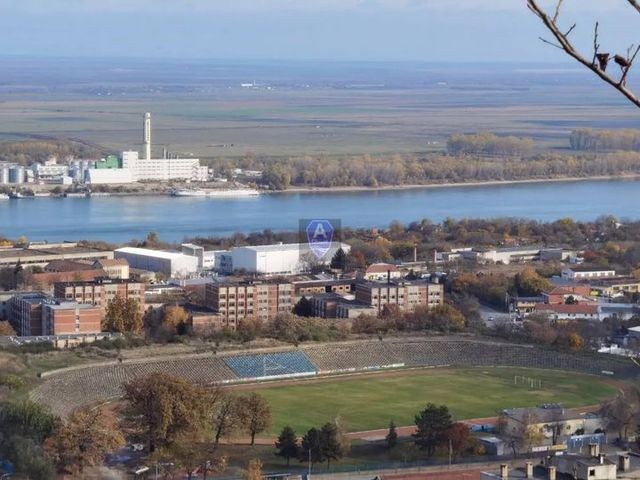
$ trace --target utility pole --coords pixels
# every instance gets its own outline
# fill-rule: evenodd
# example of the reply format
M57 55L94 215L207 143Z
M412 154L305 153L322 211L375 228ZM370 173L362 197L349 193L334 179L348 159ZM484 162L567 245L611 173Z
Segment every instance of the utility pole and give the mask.
M309 480L311 477L311 448L309 448L308 455L308 471L307 480Z
M449 439L449 468L451 467L452 463L452 441L453 440Z

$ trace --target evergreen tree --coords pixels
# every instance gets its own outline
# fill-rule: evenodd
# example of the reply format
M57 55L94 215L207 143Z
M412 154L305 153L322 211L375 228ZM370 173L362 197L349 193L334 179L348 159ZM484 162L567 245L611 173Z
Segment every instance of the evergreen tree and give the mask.
M310 459L311 463L322 463L325 459L323 453L320 430L312 428L302 437L302 447L300 460L304 462Z
M385 438L387 447L389 449L391 449L395 447L397 443L398 435L396 430L396 426L393 420L392 420L389 425L389 430Z
M340 440L338 437L338 430L335 424L331 423L327 423L320 429L320 444L322 455L327 462L327 467L329 469L331 460L338 460L343 457L344 453Z
M299 456L300 450L295 432L290 426L285 426L281 432L275 444L277 449L276 456L285 458L287 462L287 466L289 466L291 458L295 458Z
M330 264L331 268L336 269L344 270L346 266L347 258L345 251L340 247L333 256Z
M417 429L413 435L417 446L426 452L429 457L433 456L437 447L447 440L447 436L452 424L452 419L448 407L444 405L438 406L432 403L428 403L426 408L415 417L415 421Z
M294 307L293 312L296 315L302 317L313 317L313 305L311 301L304 296L303 295Z

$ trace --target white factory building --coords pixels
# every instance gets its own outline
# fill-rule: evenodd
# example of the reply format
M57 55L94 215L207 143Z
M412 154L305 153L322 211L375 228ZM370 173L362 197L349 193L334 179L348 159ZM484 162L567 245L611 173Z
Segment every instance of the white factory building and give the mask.
M118 168L89 168L85 174L85 182L92 184L122 184L143 181L158 181L183 180L203 182L208 180L209 174L208 167L200 165L199 158L152 158L151 147L151 113L145 113L143 126L144 154L142 159L137 151L124 151L121 155L122 165Z
M131 247L124 247L114 251L114 258L125 258L128 262L130 267L155 272L160 272L170 277L183 277L198 271L198 259L196 256L186 255L180 252L173 252Z
M245 271L251 273L259 273L269 275L280 275L295 274L307 271L311 264L315 262L329 264L338 249L342 248L347 254L350 250L350 246L343 243L334 243L321 260L316 259L310 251L307 244L293 243L295 244L283 244L236 247L231 250L232 264L233 271Z

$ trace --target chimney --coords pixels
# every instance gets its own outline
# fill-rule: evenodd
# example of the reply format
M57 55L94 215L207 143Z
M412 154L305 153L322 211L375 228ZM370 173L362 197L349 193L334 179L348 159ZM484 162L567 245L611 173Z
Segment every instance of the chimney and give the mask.
M599 453L600 453L599 448L599 444L597 443L590 443L589 446L589 456L592 457L598 457Z
M413 256L413 260L415 264L417 261L417 247L414 246Z
M145 156L146 160L151 160L151 114L147 112L144 114L143 135L143 139L145 147Z
M630 459L629 455L620 455L619 457L619 461L618 470L622 472L628 472L630 469Z
M508 480L509 474L509 468L507 464L501 464L500 467L500 476L501 480Z
M549 466L548 469L548 480L556 480L556 467L554 466Z
M390 284L391 283L390 279L391 281L391 274L390 270L387 270L387 284Z
M599 464L602 465L606 462L605 461L606 455L602 453L601 452L598 456Z
M529 479L533 479L533 463L531 462L526 462L526 478Z

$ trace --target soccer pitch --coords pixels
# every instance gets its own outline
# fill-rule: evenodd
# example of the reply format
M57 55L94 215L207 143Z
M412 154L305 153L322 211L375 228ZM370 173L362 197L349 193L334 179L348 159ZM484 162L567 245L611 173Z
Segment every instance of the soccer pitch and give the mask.
M286 425L293 427L298 434L302 434L312 427L319 426L340 416L345 422L349 431L360 431L387 428L391 419L399 426L413 424L415 414L429 402L447 405L456 420L495 416L500 409L536 406L545 403L560 403L569 408L596 404L615 393L617 387L605 378L568 372L515 368L448 368L410 370L338 377L255 386L249 388L264 396L272 407L273 420L271 434L276 434Z

